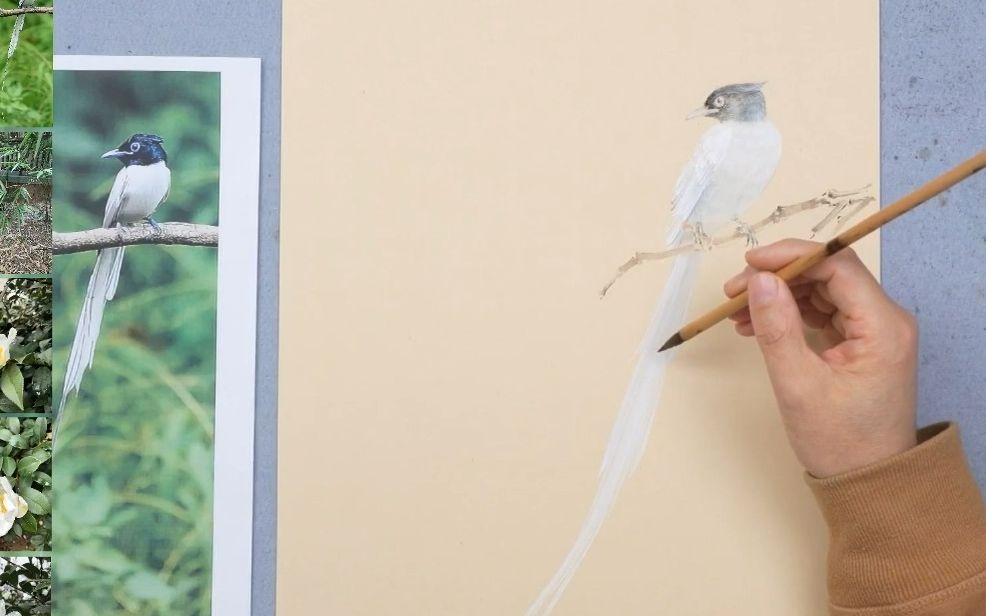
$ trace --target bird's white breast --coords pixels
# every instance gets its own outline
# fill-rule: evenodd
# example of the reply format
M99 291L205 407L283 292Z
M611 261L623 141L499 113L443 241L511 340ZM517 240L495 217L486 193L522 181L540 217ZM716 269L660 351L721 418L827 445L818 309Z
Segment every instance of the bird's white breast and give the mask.
M139 221L151 215L167 196L170 189L171 172L164 162L158 162L151 165L131 165L123 168L118 174L116 182L124 182L120 208L116 217L117 222L124 223L130 223Z
M781 139L779 133L769 120L753 122L724 122L709 129L702 139L704 146L718 149L712 156L716 162L707 186L689 218L691 222L700 222L709 231L730 222L744 214L763 191L773 175L781 154Z

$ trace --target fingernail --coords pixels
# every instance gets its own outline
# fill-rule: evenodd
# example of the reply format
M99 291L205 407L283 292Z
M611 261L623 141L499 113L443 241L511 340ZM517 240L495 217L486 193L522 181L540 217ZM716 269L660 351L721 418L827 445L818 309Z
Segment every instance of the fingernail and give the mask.
M778 291L778 285L776 277L767 273L757 273L751 280L749 284L750 303L756 305L764 305L770 303L777 297Z

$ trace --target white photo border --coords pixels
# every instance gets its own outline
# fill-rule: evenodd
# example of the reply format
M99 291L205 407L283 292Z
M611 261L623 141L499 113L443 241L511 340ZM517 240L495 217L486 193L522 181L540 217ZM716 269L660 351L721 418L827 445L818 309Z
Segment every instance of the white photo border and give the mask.
M212 72L221 74L219 226L215 425L214 464L212 596L212 616L245 616L251 613L256 352L259 187L260 175L261 61L256 58L55 55L54 71L147 71Z

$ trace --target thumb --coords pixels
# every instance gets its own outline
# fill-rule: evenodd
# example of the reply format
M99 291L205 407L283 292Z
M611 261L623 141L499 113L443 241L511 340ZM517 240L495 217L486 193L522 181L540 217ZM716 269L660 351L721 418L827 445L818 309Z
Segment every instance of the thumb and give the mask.
M790 290L782 280L772 273L762 272L754 275L748 284L750 314L753 328L770 376L776 388L783 388L788 381L803 378L805 365L811 354L804 337L800 312Z

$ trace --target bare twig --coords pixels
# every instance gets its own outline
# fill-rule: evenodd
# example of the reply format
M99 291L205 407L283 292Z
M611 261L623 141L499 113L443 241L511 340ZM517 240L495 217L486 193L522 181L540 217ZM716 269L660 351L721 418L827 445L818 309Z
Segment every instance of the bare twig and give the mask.
M700 250L709 250L713 247L739 239L747 239L749 235L797 214L824 206L830 208L826 215L811 231L811 238L834 221L836 231L847 221L876 199L872 196L864 193L871 187L867 185L857 190L847 191L830 190L815 198L792 204L778 207L766 217L745 229L736 228L733 232L707 239L704 246L692 242L659 252L637 252L621 266L607 284L601 290L600 297L604 297L614 283L630 270L644 262L661 260L684 253Z
M0 9L0 18L6 17L10 17L25 14L53 14L54 10L53 7L20 7L22 8L6 9Z
M218 246L219 230L216 226L173 222L159 224L159 229L155 230L151 225L147 224L109 228L100 228L77 232L52 234L52 249L54 254L64 254L96 250L104 248L144 244L175 245L214 247Z

